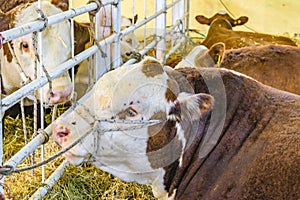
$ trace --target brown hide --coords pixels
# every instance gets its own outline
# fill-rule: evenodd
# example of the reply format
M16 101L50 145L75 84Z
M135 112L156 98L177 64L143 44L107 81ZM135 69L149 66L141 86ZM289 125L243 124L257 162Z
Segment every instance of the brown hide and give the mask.
M75 50L75 55L85 50L85 46L90 40L90 33L89 28L90 24L88 23L81 23L74 21L74 32Z
M220 67L231 69L242 73L252 77L257 80L267 85L283 90L294 93L300 95L300 48L296 47L281 45L268 45L266 46L248 47L237 49L227 50L221 63Z
M221 18L216 18L211 24L206 37L202 44L210 48L214 43L221 42L225 43L226 49L234 49L243 47L248 46L254 46L272 44L278 44L296 46L296 43L289 38L281 36L278 36L255 32L237 31L232 30L232 25L227 19ZM200 16L196 16L196 20L201 24L205 24Z
M69 8L69 0L52 0L51 3L62 10L63 11L67 11Z
M1 32L9 29L13 27L12 21L13 22L14 20L14 15L11 13L3 14L5 13L0 13L0 30Z
M19 5L33 2L38 1L36 0L0 0L0 8L3 13L5 13L9 11Z
M0 31L4 31L10 29L14 27L13 23L14 21L14 16L21 8L21 6L25 6L30 3L36 2L38 0L0 0ZM68 9L68 0L53 0L51 3L53 4L64 11Z
M219 107L226 103L226 110L225 123L222 127L222 134L217 144L209 155L200 159L199 152L201 140L207 132L210 123L219 118L205 118L200 121L200 126L193 129L193 141L186 140L190 143L185 150L182 167L177 167L165 175L173 181L167 187L170 193L177 188L175 199L182 200L199 199L204 200L219 199L248 199L298 199L300 195L300 155L300 96L286 93L264 85L246 77L237 75L227 70L215 68L197 69L184 68L179 71L186 78L197 93L211 93L215 98L214 112L218 112ZM220 73L225 87L227 102L220 101L218 97L219 90L217 86L208 92L206 81L217 82L218 77ZM177 83L181 84L178 78Z

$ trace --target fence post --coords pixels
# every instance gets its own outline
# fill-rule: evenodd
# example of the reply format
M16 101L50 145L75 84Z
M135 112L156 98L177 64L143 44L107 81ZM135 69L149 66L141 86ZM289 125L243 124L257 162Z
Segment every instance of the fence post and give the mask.
M112 9L112 15L113 33L119 35L121 28L120 23L121 13L120 0L116 0L115 4ZM120 37L116 37L112 47L113 48L112 63L113 68L120 67L122 58L121 59L120 48Z
M186 6L184 10L184 11L189 14L186 16L185 25L185 31L187 36L189 36L189 24L190 14L189 16L190 8L190 0L185 0L186 3L185 4Z
M155 28L156 36L160 38L162 38L163 39L159 42L158 43L156 47L156 58L164 63L166 51L166 0L162 1L163 0L156 0L155 3L155 10L156 12L162 9L164 9L164 13L163 14L158 16L155 20Z
M174 34L172 34L172 46L175 45L181 39L182 33L180 33L180 29L184 29L185 27L185 17L183 20L182 18L185 14L185 0L182 0L175 4L172 10L172 23L173 25L176 24L177 20L182 19L182 24L178 26L174 29ZM182 27L179 27L180 26Z
M95 17L96 22L95 27L96 31L96 39L102 40L111 35L112 25L112 17L111 19L112 13L112 6L113 5L109 4L102 7ZM107 55L104 58L100 51L98 51L95 55L95 80L98 80L105 72L109 71L111 62L111 58L110 54L111 46L110 44L106 44L102 46L102 48L103 52Z

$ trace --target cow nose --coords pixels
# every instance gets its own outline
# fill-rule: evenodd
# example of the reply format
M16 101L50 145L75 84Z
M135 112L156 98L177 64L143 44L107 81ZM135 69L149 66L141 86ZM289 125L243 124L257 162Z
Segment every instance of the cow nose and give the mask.
M65 140L66 142L67 135L68 137L71 133L71 130L64 125L63 123L59 122L55 122L53 125L52 132L52 136L55 142L59 144L60 146Z
M72 87L67 87L69 88L61 88L63 89L59 88L53 89L50 93L50 104L61 104L66 102L70 100L72 93Z

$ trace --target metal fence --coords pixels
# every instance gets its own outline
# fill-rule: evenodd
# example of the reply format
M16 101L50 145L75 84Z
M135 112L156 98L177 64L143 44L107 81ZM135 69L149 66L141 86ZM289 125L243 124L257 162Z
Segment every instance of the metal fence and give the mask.
M91 57L91 63L96 63L89 69L93 71L95 81L110 69L128 65L138 61L136 58L129 59L126 63L122 63L120 51L120 39L128 34L135 33L138 29L142 36L142 41L139 43L144 47L138 51L141 56L146 55L150 49L155 49L155 54L156 58L163 62L185 42L189 23L189 0L155 0L151 2L144 0L144 13L135 11L135 0L126 0L122 1L118 0L103 0L97 3L92 1L86 5L77 8L73 8L73 3L70 1L70 9L64 12L46 18L48 27L62 21L71 19L71 33L70 37L74 40L73 17L92 11L99 10L92 20L94 20L95 24L94 31L97 42L76 55L74 55L74 42L72 42L72 55L70 59L57 66L56 70L49 71L47 75L42 74L13 93L1 99L1 112L5 112L15 104L19 103L23 98L30 95L43 86L53 80L61 74L71 69L76 65ZM2 163L1 172L1 188L0 192L4 195L4 181L5 177L18 170L18 165L34 151L45 143L51 135L52 129L51 125L45 128L42 126L40 130L36 130L39 134L30 141L16 154L9 159L3 164L3 139L3 122L1 117L0 130L0 162ZM45 25L45 19L43 20L37 20L12 29L0 32L0 47L4 44L19 37L33 32L37 32L40 41L42 37L40 33ZM53 174L46 179L43 170L42 181L46 185L35 192L31 199L39 199L46 194L48 189L52 187L64 172L69 163L64 161ZM124 3L132 3L132 18L137 12L143 19L127 28L122 30L120 26L121 22L121 8ZM103 13L110 18L112 23L108 26L100 22ZM155 8L153 12L148 14L146 8L147 4L155 2ZM154 23L153 27L149 28L148 23ZM74 82L74 70L72 70L72 79ZM106 57L100 52L105 50ZM167 47L167 38L171 39ZM79 101L83 101L85 97L84 95ZM41 68L43 63L40 61ZM38 52L40 55L44 52ZM148 38L151 34L151 39ZM68 109L65 114L69 112Z

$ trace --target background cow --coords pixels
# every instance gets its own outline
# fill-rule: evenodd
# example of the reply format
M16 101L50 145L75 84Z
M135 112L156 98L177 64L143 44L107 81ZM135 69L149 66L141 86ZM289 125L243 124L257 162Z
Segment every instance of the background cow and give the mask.
M77 99L81 98L87 91L89 87L93 81L93 77L94 72L89 72L89 64L88 60L81 62L74 72L76 73L75 80L75 88ZM139 53L135 52L141 49L141 45L136 37L133 33L131 33L120 38L120 47L121 63L126 62L132 56ZM78 51L83 51L85 47L86 42L88 42L90 37L90 32L88 29L89 24L87 22L85 27L81 25L79 28L75 29L77 32L75 35L75 39L78 38L77 43L77 47ZM139 15L135 15L134 19L128 18L124 16L121 16L121 31L136 23ZM89 73L91 75L89 78Z
M208 18L202 15L199 15L195 17L197 21L201 24L205 24L210 25L207 35L205 39L201 44L209 48L214 44L218 42L222 42L225 43L227 49L234 49L247 46L253 46L271 44L278 44L296 46L296 43L289 38L282 36L278 36L260 33L255 32L237 31L232 30L232 27L245 24L248 20L248 17L244 16L237 19L236 20L232 18L226 13L218 13L212 17Z
M178 72L168 67L163 68L159 62L152 58L146 58L141 62L129 67L119 68L105 74L97 83L88 97L77 106L74 111L58 119L53 126L53 139L60 145L65 148L87 132L93 132L65 154L66 158L74 164L78 164L89 158L94 165L126 181L135 181L142 184L151 184L155 196L160 199L216 199L292 199L300 196L300 170L299 165L300 159L298 155L300 140L300 96L284 92L264 85L242 74L229 70L217 68L185 68ZM141 127L131 130L133 122L140 123L146 120L159 120L159 123Z
M34 79L35 57L35 52L33 44L33 34L29 34L13 40L4 44L0 51L2 71L2 77L4 93L6 94L10 94L23 86L24 82L29 81ZM43 41L42 40L43 52L43 63L47 71L51 71L60 64L66 61L71 55L70 26L68 21L65 21L46 28L42 33ZM14 28L38 19L40 16L37 10L37 2L33 3L20 5L14 9L6 13L2 13L1 16L4 20L0 22L1 32L7 28ZM54 104L63 103L69 100L72 94L72 86L71 81L67 73L64 74L52 81L52 91L49 90L49 85L44 85L44 98L46 102L49 97L49 104ZM61 12L62 11L48 2L44 1L42 3L43 12L46 16L50 16ZM30 80L26 80L23 76L25 75ZM38 69L38 74L40 73Z
M208 49L202 45L197 46L179 63L174 67L177 69L187 67L220 67L234 70L250 76L259 81L267 85L283 90L297 94L300 94L300 48L286 45L276 45L254 46L241 48L237 49L225 50L225 46L224 43L217 43Z

